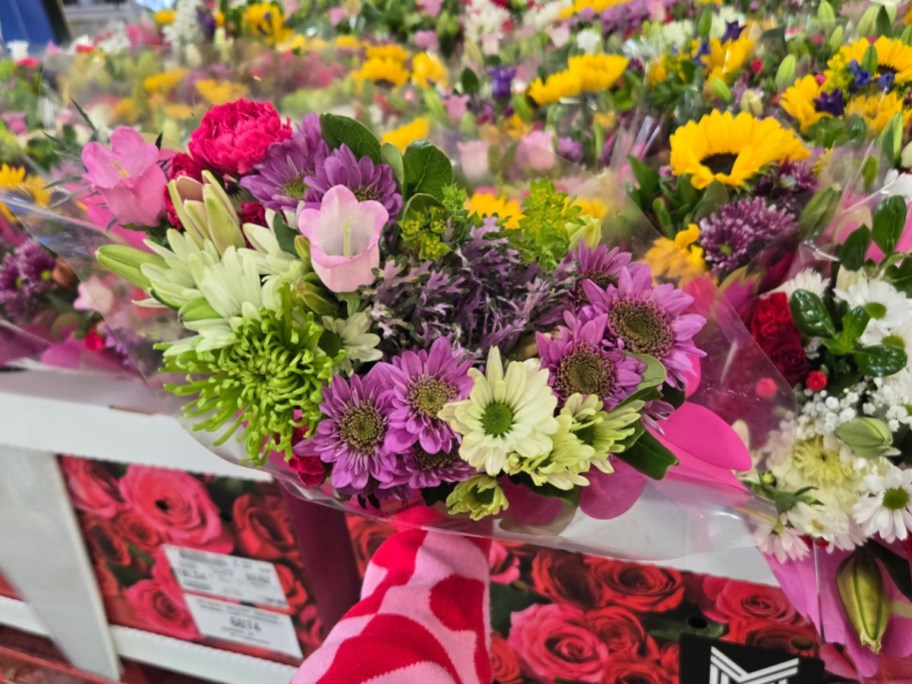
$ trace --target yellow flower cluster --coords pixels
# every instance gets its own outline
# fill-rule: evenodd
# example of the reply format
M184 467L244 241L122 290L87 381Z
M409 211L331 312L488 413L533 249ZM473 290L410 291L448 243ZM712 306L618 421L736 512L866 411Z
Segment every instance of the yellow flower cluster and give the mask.
M243 23L246 30L250 33L262 39L266 44L274 46L287 40L292 34L292 30L285 25L285 19L282 9L278 4L271 2L257 2L247 7L243 14Z
M390 131L384 132L381 138L381 142L391 144L397 147L401 152L405 152L406 148L413 142L428 137L430 126L428 118L423 117L419 117L410 122Z
M584 92L598 92L612 87L622 75L629 61L623 56L600 53L575 56L568 59L567 69L553 74L544 79L537 79L530 84L528 94L539 106L557 102L564 98L575 97Z
M146 77L143 81L143 88L150 94L160 93L165 94L169 92L186 77L187 71L185 68L175 68Z
M665 276L679 281L683 284L708 272L703 256L704 250L697 244L700 234L699 226L692 223L684 230L678 233L673 240L665 237L658 238L647 252L645 256L645 261L656 276Z
M197 91L210 105L215 106L225 104L246 97L249 92L248 88L242 84L228 81L221 81L214 79L203 79L196 82L195 87Z

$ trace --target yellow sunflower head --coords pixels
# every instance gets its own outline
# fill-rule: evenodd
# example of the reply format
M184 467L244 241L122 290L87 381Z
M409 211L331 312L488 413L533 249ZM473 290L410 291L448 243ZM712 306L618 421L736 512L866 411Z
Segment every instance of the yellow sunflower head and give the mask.
M282 8L275 2L257 2L247 7L243 14L243 22L246 29L249 33L260 38L268 45L274 46L288 39L293 31L285 25L285 19Z
M880 76L892 75L896 84L907 84L912 82L912 47L900 40L880 36L873 44L877 59L877 68L871 75L875 82ZM862 38L841 48L828 62L826 74L828 80L844 87L852 84L855 79L848 66L854 61L861 64L872 43L866 39Z
M579 74L581 82L582 92L598 92L612 87L623 74L627 67L629 60L621 56L600 53L570 57L568 61L568 71Z
M402 63L395 60L380 58L369 58L362 64L361 68L351 74L356 82L361 83L368 81L375 83L387 83L396 87L401 86L409 80L409 73Z
M187 70L183 68L177 68L165 71L146 77L143 81L143 87L149 94L170 92L186 76Z
M814 75L807 75L797 80L783 92L780 101L780 105L791 117L797 121L802 132L806 132L811 127L823 118L831 117L830 113L818 111L815 100L821 97L826 86L819 83Z
M860 95L852 98L846 106L845 115L857 115L862 117L873 131L881 133L897 113L902 113L903 127L907 124L912 113L912 109L905 109L903 99L894 91L886 93L876 93L872 95Z
M47 206L50 202L50 193L40 177L27 175L25 168L12 166L5 163L0 166L0 191L10 191L27 196L40 206ZM9 221L14 220L13 214L0 202L0 213Z
M515 200L508 200L501 196L497 196L489 192L476 192L466 200L465 207L469 214L483 217L498 216L503 222L503 226L508 229L518 229L522 214L520 204Z
M224 104L246 97L249 92L248 88L242 84L229 81L221 81L214 79L203 79L196 82L195 86L198 93L211 105L216 106Z
M698 121L692 121L678 128L670 138L670 165L675 175L690 175L692 184L699 189L705 188L715 180L729 186L741 187L768 165L789 159L796 160L806 159L810 153L793 131L785 128L773 118L758 119L745 111L734 116L729 112L723 113L715 110Z
M579 96L583 89L583 78L581 73L572 71L568 69L552 74L545 79L538 78L530 84L528 94L537 105L542 106L560 101L561 99Z
M447 82L447 69L437 57L426 52L421 52L415 56L412 62L412 82L423 88L431 84L438 84L445 85Z
M409 53L405 48L398 44L387 44L383 45L373 45L366 48L366 55L368 59L377 59L390 60L404 64L409 58Z

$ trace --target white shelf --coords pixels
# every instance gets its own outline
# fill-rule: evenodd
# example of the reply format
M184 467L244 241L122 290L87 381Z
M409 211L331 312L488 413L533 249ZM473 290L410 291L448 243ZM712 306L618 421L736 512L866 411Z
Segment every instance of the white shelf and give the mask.
M111 632L118 655L127 659L160 667L176 672L226 684L287 684L294 674L296 668L267 660L179 640L140 630L112 625ZM47 631L24 602L6 597L0 597L0 623L31 633L47 636Z
M189 435L174 417L159 414L162 408L156 397L140 381L110 376L30 370L0 373L0 443L22 448L121 462L184 470L195 473L235 477L251 480L268 481L272 478L267 473L235 465L217 457Z

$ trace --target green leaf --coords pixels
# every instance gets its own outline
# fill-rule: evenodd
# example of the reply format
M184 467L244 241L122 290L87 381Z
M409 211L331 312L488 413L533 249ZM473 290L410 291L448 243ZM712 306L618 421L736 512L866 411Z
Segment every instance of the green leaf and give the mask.
M908 360L906 352L902 348L886 345L875 346L863 348L853 353L852 357L861 372L865 375L871 377L884 377L892 375L905 368Z
M443 188L453 182L453 172L452 165L448 157L438 148L428 141L420 140L409 145L403 158L405 187L403 192L407 198L418 193L425 193L439 200L443 200Z
M880 148L888 162L892 165L896 163L899 159L902 142L903 125L901 113L896 113L882 131L879 137Z
M870 317L863 307L855 307L845 315L842 321L842 330L839 337L846 342L854 345L864 332L870 320Z
M867 226L861 226L851 233L841 247L840 252L841 267L852 271L859 270L865 261L867 252L872 240L871 231Z
M829 312L821 299L815 294L805 290L797 290L790 298L790 309L794 320L799 330L809 336L832 337L836 334L835 326Z
M670 468L678 464L678 459L651 434L644 431L636 442L626 450L616 455L620 459L632 467L651 478L657 480L663 479Z
M659 173L645 164L637 158L630 156L628 159L639 189L643 196L649 197L655 194L660 178Z
M876 35L890 37L892 32L892 22L885 6L881 6L880 10L877 15L875 26ZM875 67L876 69L877 62L875 62Z
M521 611L535 604L545 602L534 591L528 590L523 591L519 590L512 585L495 582L490 583L491 629L503 635L509 634L511 623L511 618L514 613Z
M295 238L301 234L298 231L288 225L282 212L276 212L273 221L273 230L280 248L287 253L297 256L297 252L295 248Z
M799 217L799 232L802 238L812 238L820 234L830 222L835 214L842 194L837 187L827 187L815 194L802 211Z
M391 169L394 177L400 189L404 188L404 167L402 155L396 146L389 143L382 143L380 155L382 162L387 164Z
M695 222L716 212L717 209L729 201L729 191L724 185L717 181L713 181L706 189L701 199L698 203L695 209L693 219Z
M476 73L468 67L463 69L460 77L460 81L463 94L472 95L476 94L479 90L480 86L480 82Z
M367 157L376 163L381 163L381 144L374 134L365 126L352 118L331 114L321 114L320 119L321 129L323 136L330 148L335 149L344 144L348 146L357 158Z
M872 541L868 543L867 548L886 570L898 590L908 599L912 602L912 570L908 561L882 545Z
M894 253L897 243L905 225L907 211L904 197L899 196L892 196L882 202L875 211L873 221L873 240L887 257Z
M907 256L900 264L891 265L887 270L887 276L890 283L909 297L912 297L912 257Z
M725 624L707 619L705 616L696 615L700 620L691 622L689 614L682 614L678 617L666 615L657 615L653 614L645 618L645 626L650 636L664 640L679 642L682 635L689 634L706 638L716 639L724 635L726 631Z

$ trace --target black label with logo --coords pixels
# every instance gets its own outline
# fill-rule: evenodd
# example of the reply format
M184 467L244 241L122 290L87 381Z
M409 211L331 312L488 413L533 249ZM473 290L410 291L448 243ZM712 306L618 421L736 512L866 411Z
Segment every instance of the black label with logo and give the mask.
M680 684L823 684L824 666L821 660L799 657L788 653L722 642L691 635L683 634L680 643Z

